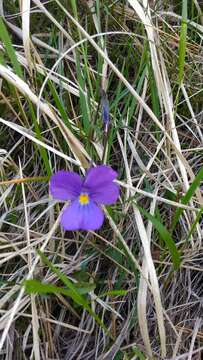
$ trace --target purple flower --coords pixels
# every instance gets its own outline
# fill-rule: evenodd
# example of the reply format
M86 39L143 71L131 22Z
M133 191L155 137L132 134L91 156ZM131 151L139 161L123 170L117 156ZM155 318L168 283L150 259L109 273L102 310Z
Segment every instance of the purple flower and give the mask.
M51 177L50 184L50 192L55 199L62 200L69 200L72 202L65 209L61 218L61 224L65 230L94 230L98 229L102 226L104 219L104 213L98 205L102 204L107 205L115 203L119 196L119 186L112 181L117 177L117 173L109 166L101 165L93 168L89 169L85 178L81 178L76 172L59 171Z

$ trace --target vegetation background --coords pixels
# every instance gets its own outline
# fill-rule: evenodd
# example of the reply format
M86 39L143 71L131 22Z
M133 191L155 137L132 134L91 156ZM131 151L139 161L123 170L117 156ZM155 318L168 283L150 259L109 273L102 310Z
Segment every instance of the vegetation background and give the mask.
M0 204L0 358L8 360L35 359L69 359L129 360L136 359L200 359L203 348L202 301L203 296L202 249L203 109L203 47L203 24L202 1L194 0L171 1L135 0L60 0L18 0L1 0L0 5ZM103 163L108 164L117 171L121 192L118 204L105 208L106 224L97 232L62 232L59 222L61 210L65 204L57 203L49 196L49 177L59 169L73 170L83 175L89 166ZM104 108L111 118L107 133L103 117Z

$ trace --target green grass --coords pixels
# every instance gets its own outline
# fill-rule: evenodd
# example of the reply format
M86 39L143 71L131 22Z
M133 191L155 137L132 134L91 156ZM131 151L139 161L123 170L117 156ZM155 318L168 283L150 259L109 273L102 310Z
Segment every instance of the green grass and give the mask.
M187 40L187 24L188 16L187 18L188 6L188 2L187 0L183 0L182 3L182 14L181 29L180 33L179 50L179 84L181 84L184 76L185 58L186 54Z
M0 146L0 304L1 320L0 352L11 357L38 359L38 354L54 359L114 359L118 360L174 358L187 355L191 348L191 340L197 330L192 350L200 355L202 345L201 332L197 319L201 317L202 280L202 196L203 170L201 133L202 129L202 14L196 1L149 2L147 9L142 9L142 2L95 0L91 9L86 1L54 1L48 2L31 1L31 10L27 12L30 22L32 71L26 66L26 54L22 37L29 29L23 28L19 2L3 2L4 15L0 16L0 112L1 141ZM63 232L58 217L62 208L62 203L53 201L49 193L49 178L56 170L64 169L84 175L88 167L105 162L115 170L121 183L119 201L105 209L105 223L98 232ZM110 122L108 134L103 129L101 91L106 91L110 113ZM146 14L150 10L155 39L155 56L151 51L149 35L146 31ZM38 118L36 101L27 89L38 97L43 86L40 102L47 105L46 112L41 105ZM168 93L171 97L172 105L163 100ZM178 161L177 148L184 158L184 162ZM173 129L169 110L169 105L175 124ZM22 90L21 78L28 87ZM74 50L61 57L73 45ZM88 40L85 36L93 36L94 43ZM111 61L106 63L104 53ZM19 81L12 81L16 74ZM159 63L153 61L156 54ZM132 88L142 99L134 95ZM24 198L22 183L26 189Z

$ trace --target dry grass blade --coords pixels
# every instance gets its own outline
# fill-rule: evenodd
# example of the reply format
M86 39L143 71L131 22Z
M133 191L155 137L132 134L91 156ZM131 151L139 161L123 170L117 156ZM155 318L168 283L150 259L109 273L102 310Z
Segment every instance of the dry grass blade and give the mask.
M17 312L25 291L25 287L23 285L9 313L8 320L7 320L2 334L0 340L0 351L1 351L8 334L10 327ZM43 252L51 238L55 232L59 224L59 217L58 217L53 226L45 238L44 241L43 245L40 247L40 251ZM37 255L33 262L31 267L26 277L25 276L25 280L28 280L32 278L35 269L40 259L39 255Z
M17 89L31 100L34 104L39 106L40 110L46 114L60 129L65 139L69 145L72 151L76 158L81 162L82 166L86 168L89 166L88 162L85 157L86 156L89 160L90 158L82 145L76 137L72 133L67 127L65 127L62 121L59 117L57 117L47 104L43 102L38 100L37 96L33 93L28 85L10 70L4 66L0 64L0 75L9 82L14 85Z
M197 120L194 113L191 103L186 90L184 85L182 83L181 88L181 89L186 100L186 102L188 106L188 108L192 117L192 121L194 121L200 140L200 144L202 143L203 145L203 132L202 132L200 124L198 124Z
M140 329L142 336L143 340L145 344L148 356L151 357L153 356L150 340L148 327L147 320L147 284L144 278L141 276L138 293L137 304L137 305L139 309L138 316ZM148 278L149 273L146 256L145 255L143 261L142 266L142 270L145 276L145 278ZM149 223L147 229L147 233L148 239L151 239L152 233L152 223ZM155 197L151 204L150 208L150 212L153 216L155 210L156 202L156 201ZM156 190L155 195L157 195L157 191Z
M35 299L35 295L32 294L31 297L32 320L33 341L33 349L34 355L36 360L40 360L40 355L39 338L38 334L39 328L39 324L36 305ZM22 188L23 202L24 206L25 220L25 230L27 241L27 245L29 249L28 254L28 268L30 272L32 265L32 252L33 250L31 246L30 248L30 240L29 223L27 210L26 199L24 183L21 184ZM23 178L22 169L21 164L19 159L19 161L20 177Z
M173 113L173 108L171 96L170 97L171 92L165 68L162 65L162 69L160 68L156 46L158 39L157 34L155 35L154 27L152 21L151 22L150 8L147 0L144 1L143 8L137 0L128 0L129 2L140 18L145 26L148 37L151 54L151 58L158 91L159 95L160 103L163 102L166 112L169 116L170 122L170 127L172 130L173 140L175 145L177 149L181 152L181 148L175 124ZM186 169L179 157L178 158L179 165L185 187L185 192L189 187L189 183L188 181Z
M173 206L179 208L181 208L187 210L199 212L200 208L196 208L173 201L159 196L148 192L140 189L136 187L136 188L131 185L125 183L120 181L116 181L119 185L127 189L132 190L133 194L137 193L153 199L155 198L156 200ZM201 206L201 203L198 205Z
M193 353L194 345L197 335L199 328L201 325L202 320L201 318L197 318L196 321L194 328L191 342L190 349L188 356L188 360L192 360L193 356Z
M138 208L133 204L133 209L135 220L140 238L144 251L145 259L146 263L144 268L142 268L143 279L145 283L149 273L150 282L151 286L151 292L152 292L155 305L158 326L161 345L161 352L163 357L167 356L166 355L166 337L162 306L160 293L158 281L155 268L153 261L151 252L150 247L150 243L143 221L142 217ZM144 313L144 309L140 312L143 316L139 319L145 322L141 326L143 331L142 333L143 337L144 335L143 340L147 342L145 344L149 354L152 355L151 346L150 347L149 337L147 329L146 318ZM132 181L129 168L128 162L124 151L122 142L119 133L118 138L125 165L125 169L128 183L132 187ZM131 191L130 193L131 197L133 194ZM141 295L146 295L145 293Z
M10 128L15 130L15 131L29 139L35 143L41 146L55 154L71 163L76 165L80 165L80 163L63 153L54 148L47 144L39 140L30 134L27 129L23 128L20 126L12 123L1 118L0 117L0 122L4 124Z
M30 41L30 0L21 0L21 4L22 22L22 33L25 56L27 60L30 71L31 71L33 67L32 62L31 54Z

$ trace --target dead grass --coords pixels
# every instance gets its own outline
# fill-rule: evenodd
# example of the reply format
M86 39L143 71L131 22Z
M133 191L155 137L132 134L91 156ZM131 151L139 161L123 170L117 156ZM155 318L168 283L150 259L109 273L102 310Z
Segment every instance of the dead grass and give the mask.
M203 347L202 304L202 183L198 184L187 202L180 200L188 191L202 167L203 136L202 107L202 38L203 30L201 10L196 0L188 11L187 34L185 45L184 79L179 83L179 54L181 10L182 4L131 0L124 2L89 1L85 2L23 0L19 6L16 2L3 3L0 8L11 42L0 34L0 127L1 131L0 158L0 250L1 285L0 290L0 357L7 360L22 359L101 359L200 359ZM106 215L105 225L98 233L62 232L59 223L62 206L49 197L48 179L57 169L70 169L84 174L89 165L101 163L102 159L118 171L121 195L117 204L104 210ZM63 294L27 294L23 280L35 278L45 283L63 287L61 280L45 265L37 252L39 248L75 285L95 284L87 296L92 310L98 315L110 332L111 337L85 309ZM153 223L142 214L141 207L148 211L168 232L181 255L181 266L174 271L172 257L165 240ZM111 128L106 145L101 117L100 88L107 92L110 106ZM184 210L173 230L173 221L178 209ZM23 76L19 73L19 63Z

